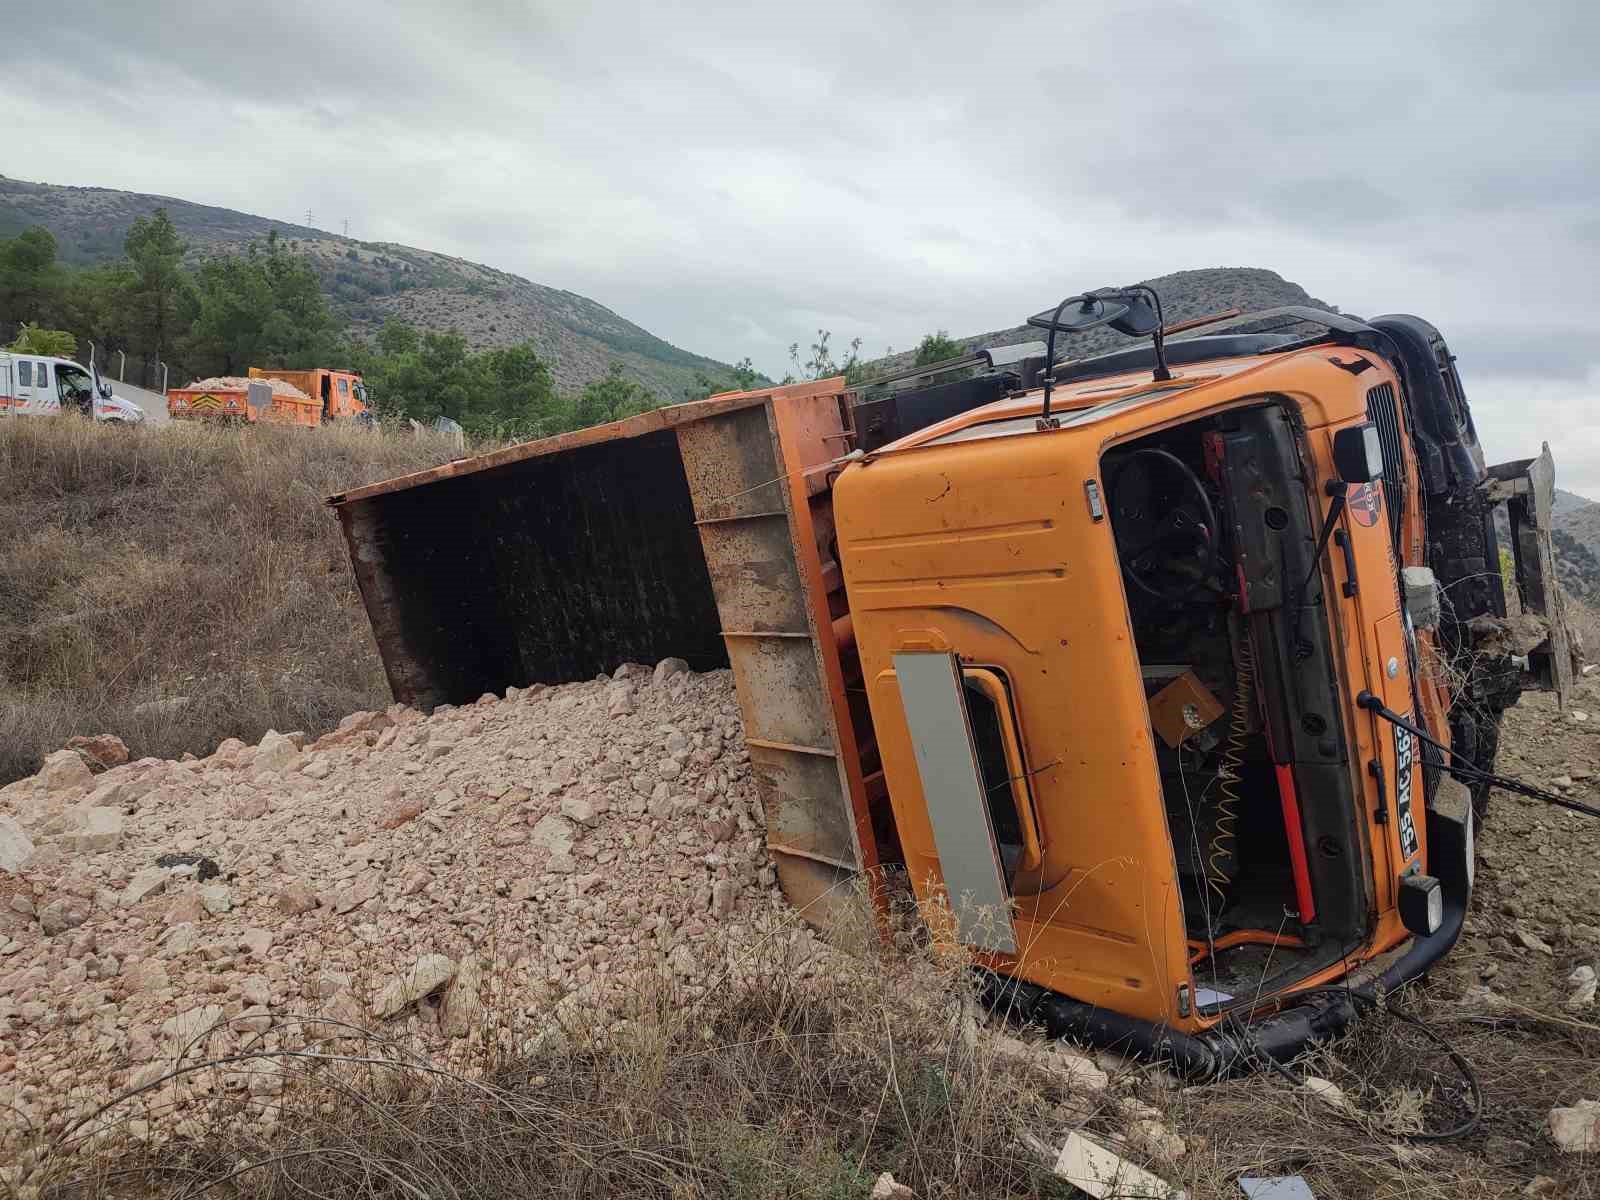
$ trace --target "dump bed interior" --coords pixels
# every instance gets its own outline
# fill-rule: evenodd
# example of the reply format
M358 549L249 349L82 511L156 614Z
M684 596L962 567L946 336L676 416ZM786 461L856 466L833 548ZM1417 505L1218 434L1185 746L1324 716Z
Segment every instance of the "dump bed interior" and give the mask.
M682 657L695 669L733 668L753 771L765 808L769 846L789 900L822 924L858 872L880 861L872 809L884 794L864 704L852 706L850 688L859 682L840 572L832 550L831 479L852 441L842 379L719 396L496 452L332 497L395 698L424 710L535 682L558 683L593 678L624 663Z

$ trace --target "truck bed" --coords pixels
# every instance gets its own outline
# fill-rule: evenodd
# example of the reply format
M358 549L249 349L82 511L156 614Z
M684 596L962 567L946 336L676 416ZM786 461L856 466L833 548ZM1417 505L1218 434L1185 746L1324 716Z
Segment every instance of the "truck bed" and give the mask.
M856 875L879 861L868 796L874 773L865 707L852 713L845 682L854 665L840 573L831 558L831 469L849 448L840 379L718 396L456 462L331 497L395 698L424 710L535 682L566 682L608 673L624 662L681 657L697 670L732 666L773 860L790 901L821 925Z

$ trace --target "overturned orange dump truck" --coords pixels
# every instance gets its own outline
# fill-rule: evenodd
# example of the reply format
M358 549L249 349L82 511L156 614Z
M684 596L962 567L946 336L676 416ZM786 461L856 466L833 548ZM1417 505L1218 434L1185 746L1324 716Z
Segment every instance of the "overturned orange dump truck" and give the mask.
M1201 1076L1288 1054L1349 1021L1351 1004L1325 990L1332 981L1369 994L1420 975L1455 943L1471 892L1474 830L1483 813L1501 713L1529 683L1564 689L1568 669L1549 557L1550 456L1486 468L1450 353L1438 331L1412 316L1359 320L1309 309L1275 310L1169 344L1155 295L1133 289L1082 294L1033 319L1046 341L987 350L848 390L840 379L711 397L333 496L395 698L427 709L520 684L588 679L623 662L681 656L697 669L732 666L774 861L788 899L821 924L862 874L900 876L921 902L946 907L996 998L1058 1032L1169 1056ZM1551 618L1542 643L1507 646L1494 510L1507 504L1525 610ZM1150 343L1075 361L1056 349L1102 323Z

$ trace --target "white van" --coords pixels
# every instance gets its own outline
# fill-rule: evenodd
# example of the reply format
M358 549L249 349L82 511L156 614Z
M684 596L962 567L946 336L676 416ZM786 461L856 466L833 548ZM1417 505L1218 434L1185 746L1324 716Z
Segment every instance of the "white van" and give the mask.
M110 385L100 379L98 373L70 360L4 350L0 350L0 417L54 415L64 411L92 415L96 421L135 425L145 421L145 412L140 406L114 394Z

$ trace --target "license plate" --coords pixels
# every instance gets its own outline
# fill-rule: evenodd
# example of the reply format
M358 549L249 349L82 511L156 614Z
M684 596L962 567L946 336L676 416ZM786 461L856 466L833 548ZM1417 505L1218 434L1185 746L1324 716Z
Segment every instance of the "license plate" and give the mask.
M1408 862L1418 852L1419 843L1414 820L1412 799L1416 742L1412 733L1395 725L1394 730L1396 816L1403 862Z

